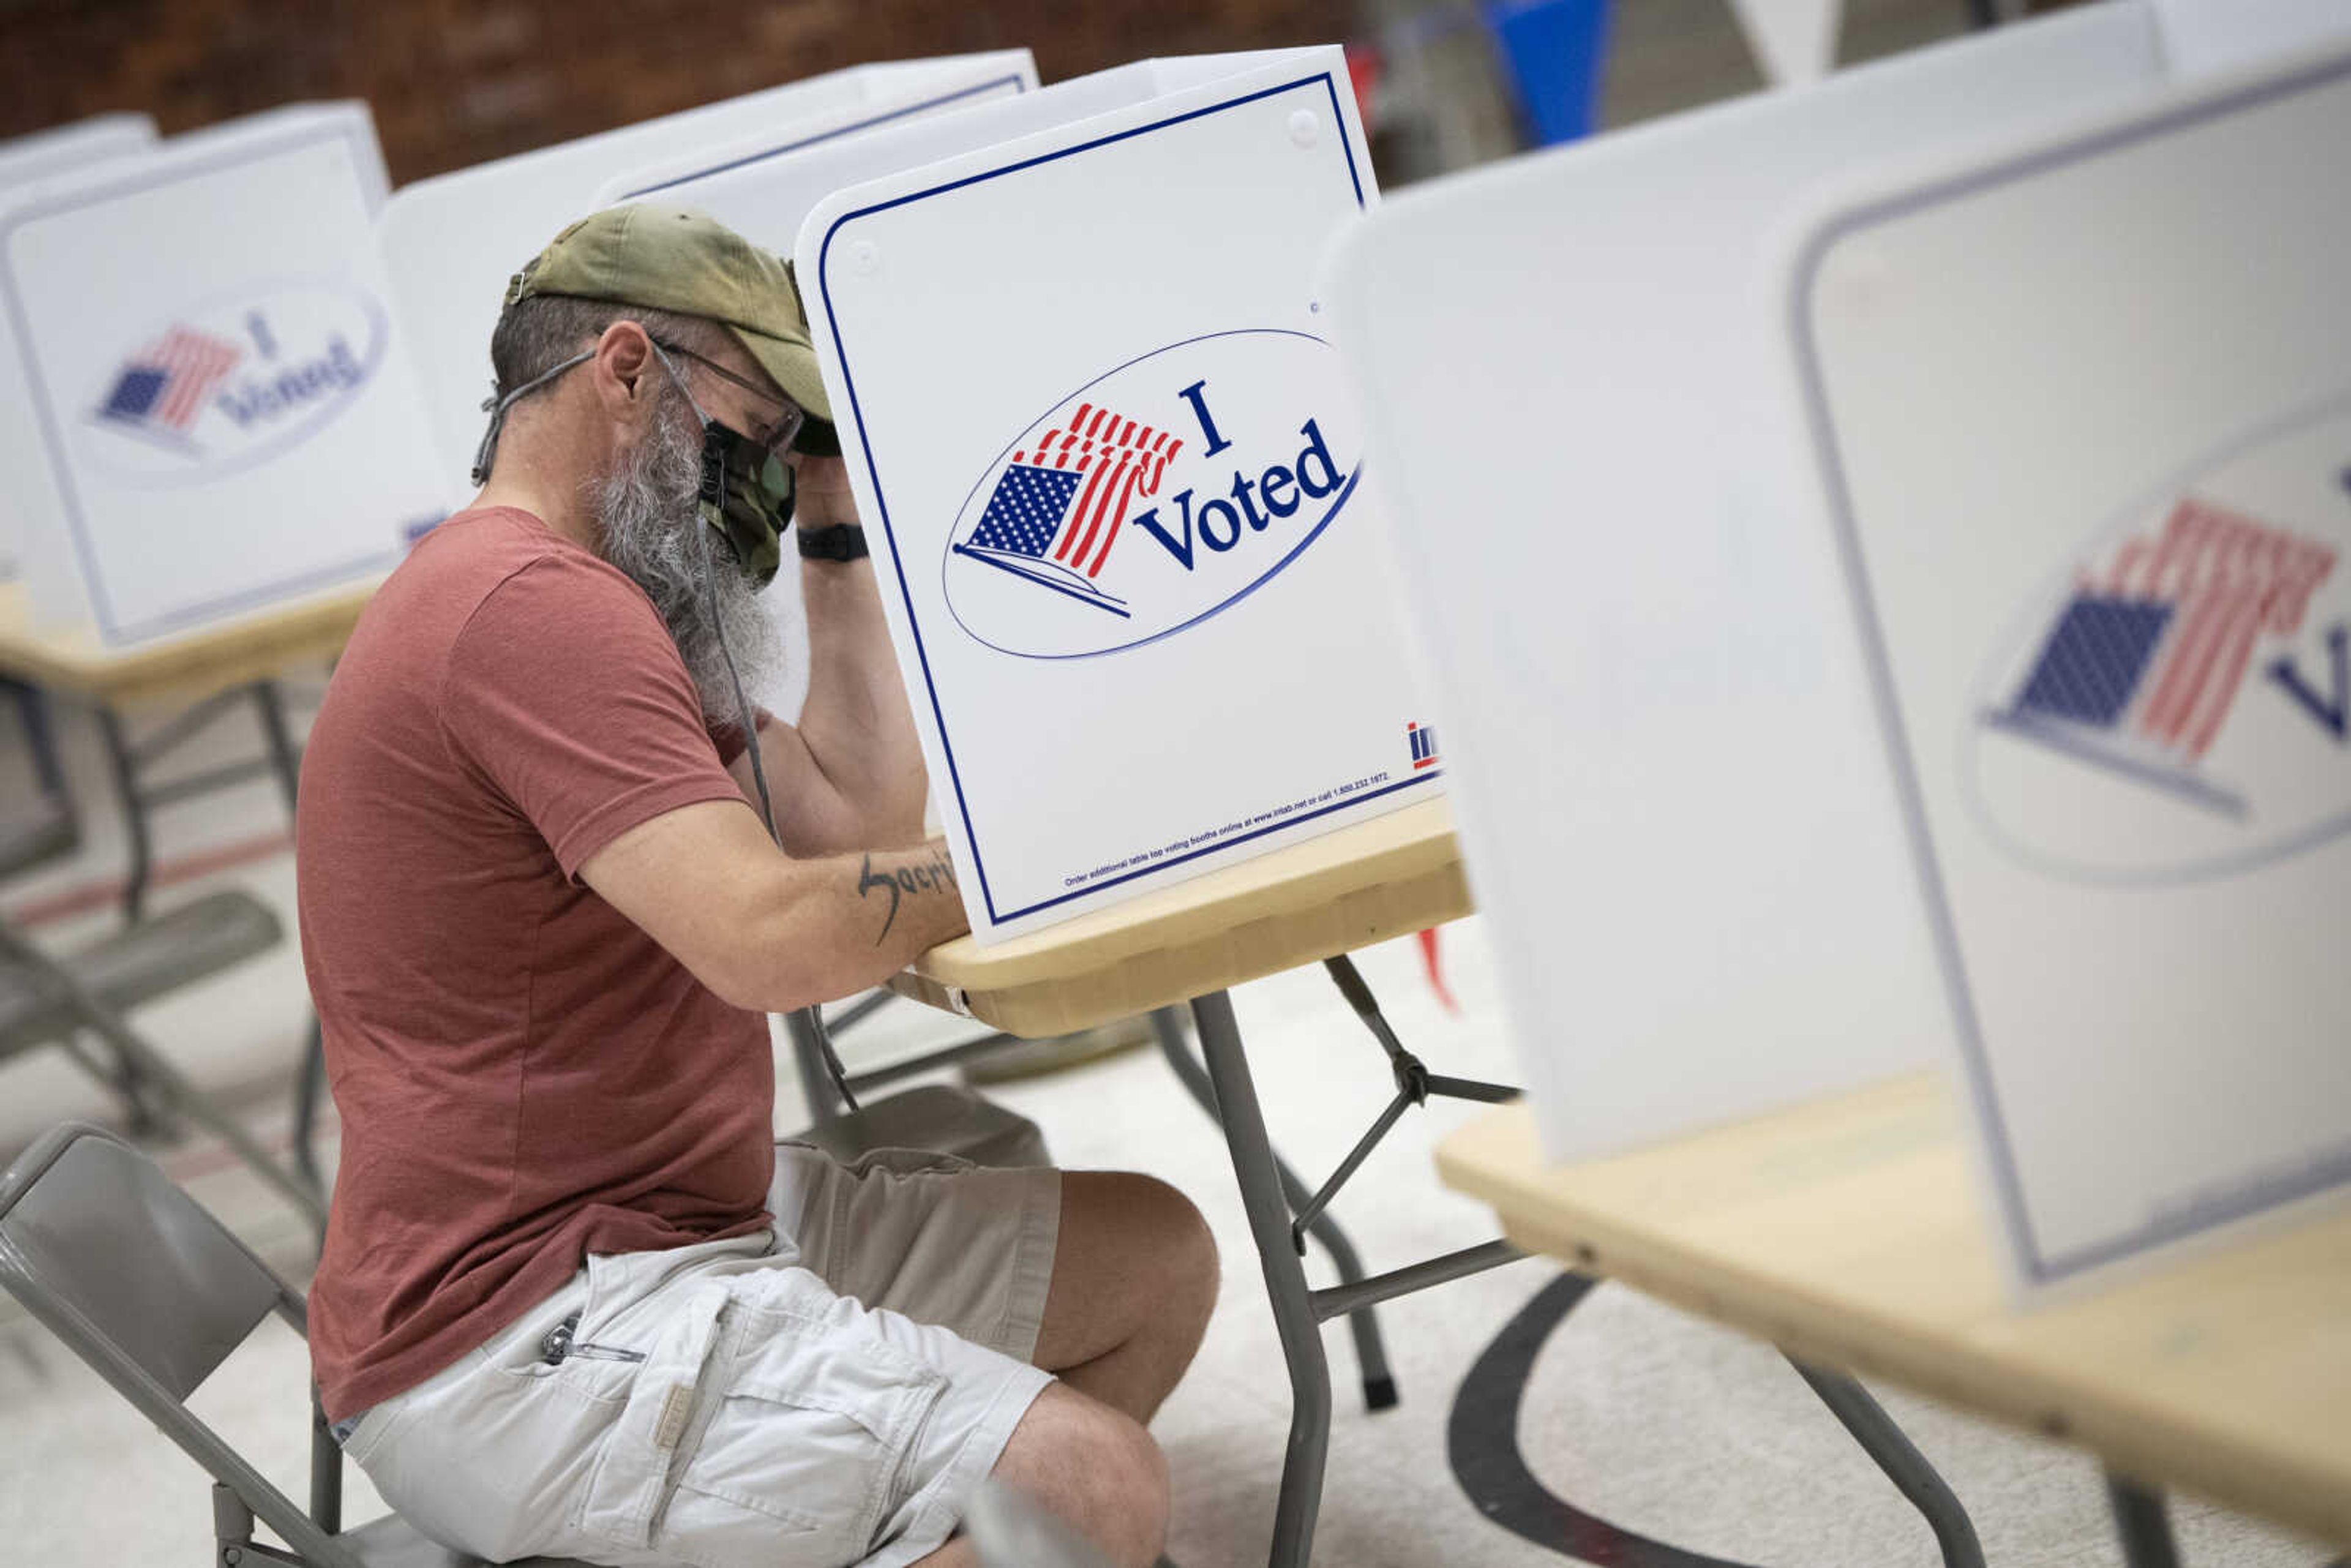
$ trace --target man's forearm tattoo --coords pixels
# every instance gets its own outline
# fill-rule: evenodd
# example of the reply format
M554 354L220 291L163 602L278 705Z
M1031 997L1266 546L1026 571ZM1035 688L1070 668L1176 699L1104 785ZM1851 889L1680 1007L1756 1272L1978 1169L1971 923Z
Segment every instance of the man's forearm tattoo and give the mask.
M904 895L956 891L957 886L950 857L941 852L932 850L924 862L893 870L875 870L871 852L864 854L857 892L862 901L879 888L889 894L888 910L875 943L877 946L890 935Z

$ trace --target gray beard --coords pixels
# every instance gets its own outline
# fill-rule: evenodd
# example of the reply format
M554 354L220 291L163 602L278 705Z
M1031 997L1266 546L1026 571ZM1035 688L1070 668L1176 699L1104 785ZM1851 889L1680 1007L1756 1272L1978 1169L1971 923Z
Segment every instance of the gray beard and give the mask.
M781 639L758 598L758 589L737 563L728 546L702 522L697 507L701 433L674 394L656 413L655 431L594 486L594 503L602 535L604 559L640 585L661 614L697 690L705 723L714 727L737 727L743 722L735 679L739 675L745 700L766 688L782 664Z

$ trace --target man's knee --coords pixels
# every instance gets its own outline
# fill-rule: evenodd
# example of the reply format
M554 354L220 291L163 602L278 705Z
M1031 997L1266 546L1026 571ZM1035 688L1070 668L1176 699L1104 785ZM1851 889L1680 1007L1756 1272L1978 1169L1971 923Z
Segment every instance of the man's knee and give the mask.
M998 1479L1025 1490L1113 1556L1116 1563L1149 1568L1164 1547L1169 1508L1169 1487L1165 1458L1143 1426L1127 1416L1061 1383L1048 1385L1018 1425L993 1472Z
M1193 1304L1202 1323L1215 1300L1220 1278L1219 1252L1204 1216L1185 1194L1168 1184L1148 1176L1128 1175L1121 1201L1135 1235L1148 1239L1149 1250L1164 1281L1163 1300Z

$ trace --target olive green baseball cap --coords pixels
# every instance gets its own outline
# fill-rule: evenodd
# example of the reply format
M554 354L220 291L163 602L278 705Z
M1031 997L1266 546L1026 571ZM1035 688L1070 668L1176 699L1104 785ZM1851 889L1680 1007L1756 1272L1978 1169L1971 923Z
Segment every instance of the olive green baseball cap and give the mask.
M567 227L509 283L505 303L548 295L606 301L705 318L725 326L783 390L813 418L830 423L831 416L795 278L788 263L760 249L704 213L681 206L637 203L602 210Z

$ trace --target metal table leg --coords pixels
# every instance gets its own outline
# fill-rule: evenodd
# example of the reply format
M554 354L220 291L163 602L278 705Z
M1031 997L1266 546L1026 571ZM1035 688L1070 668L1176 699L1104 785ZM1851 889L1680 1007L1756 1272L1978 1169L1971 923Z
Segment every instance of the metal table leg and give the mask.
M38 687L7 677L0 677L0 688L15 697L30 753L37 788L46 798L62 802L69 796L69 789L58 755L47 695Z
M1392 1407L1399 1401L1374 1308L1365 1307L1346 1315L1361 1374L1366 1408L1374 1412ZM1164 1056L1178 1081L1211 1119L1222 1124L1212 1084L1184 1040L1179 1019L1174 1009L1155 1010L1151 1018ZM1359 1256L1349 1239L1326 1209L1315 1215L1307 1228L1330 1256L1343 1284L1359 1284L1366 1277ZM1273 1162L1286 1202L1293 1214L1305 1207L1311 1195L1304 1183L1276 1153Z
M282 793L291 823L298 805L299 751L292 739L281 694L275 681L266 680L255 683L250 689L257 709L271 767Z
M1272 1568L1304 1568L1310 1555L1332 1424L1330 1380L1316 1313L1300 1258L1291 1247L1290 1213L1228 993L1218 991L1196 998L1191 1005L1235 1173L1258 1252L1291 1384L1292 1412L1270 1561Z
M1925 1516L1936 1534L1947 1568L1984 1568L1984 1557L1970 1520L1950 1488L1874 1398L1852 1377L1812 1366L1790 1357L1790 1363L1908 1500Z
M2167 1514L2163 1493L2109 1472L2106 1478L2108 1496L2125 1560L2130 1568L2179 1568L2179 1562Z
M120 718L111 706L100 702L95 708L124 813L130 858L123 897L125 919L134 921L141 917L151 874L152 850L145 802L138 787L136 758Z
M292 1134L292 1155L297 1170L315 1192L324 1198L328 1191L316 1152L316 1127L319 1103L325 1092L325 1065L323 1054L322 1025L314 1011L297 1076Z

